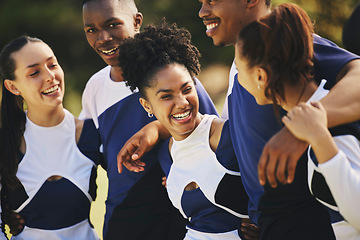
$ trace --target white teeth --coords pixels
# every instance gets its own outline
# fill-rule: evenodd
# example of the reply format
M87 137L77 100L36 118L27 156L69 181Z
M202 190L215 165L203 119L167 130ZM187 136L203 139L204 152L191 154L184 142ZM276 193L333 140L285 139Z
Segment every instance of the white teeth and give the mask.
M190 115L190 111L188 111L184 113L180 113L178 114L172 115L173 118L181 120L186 118Z
M51 94L57 91L59 87L60 86L56 85L55 86L48 89L42 92L45 94Z
M114 48L113 48L109 50L101 50L101 52L107 55L111 55L115 53L115 51L119 48L116 47Z
M213 29L214 28L218 26L220 24L216 23L210 23L212 24L207 24L206 26L207 30Z

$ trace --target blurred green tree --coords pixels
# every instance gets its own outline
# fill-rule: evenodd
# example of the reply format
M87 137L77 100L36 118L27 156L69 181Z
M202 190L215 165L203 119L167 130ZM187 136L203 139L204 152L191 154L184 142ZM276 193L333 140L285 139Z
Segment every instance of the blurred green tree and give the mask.
M65 72L66 80L66 90L65 107L77 114L81 109L80 100L82 91L90 76L105 65L101 58L89 47L84 34L81 15L82 5L82 0L64 0L60 1L54 0L0 0L0 28L2 33L0 37L0 49L13 38L24 34L41 38L51 46ZM202 4L195 0L178 1L168 0L135 0L139 9L144 15L144 26L148 24L157 24L164 18L169 22L176 22L179 26L187 28L192 34L193 43L198 47L202 55L201 61L203 68L215 64L223 64L229 67L233 59L233 47L220 48L213 46L212 39L206 36L205 27L197 14ZM285 2L295 2L304 8L315 22L317 31L320 35L329 39L342 46L341 39L342 27L356 5L359 4L359 0L288 0L273 0L274 4Z

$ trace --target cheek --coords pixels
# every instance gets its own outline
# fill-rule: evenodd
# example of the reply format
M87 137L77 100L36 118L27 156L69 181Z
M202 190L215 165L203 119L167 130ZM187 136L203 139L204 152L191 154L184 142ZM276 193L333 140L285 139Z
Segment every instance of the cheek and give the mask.
M114 29L112 32L112 34L118 38L124 39L123 38L133 37L135 34L134 28L131 28L131 26L124 26L122 27L117 28L119 29Z
M199 101L198 96L195 92L193 95L188 98L188 102L189 101L192 106L193 104L193 106L198 108L199 106Z
M86 38L90 46L93 46L95 42L95 40L94 40L96 36L94 35L96 34L86 34Z

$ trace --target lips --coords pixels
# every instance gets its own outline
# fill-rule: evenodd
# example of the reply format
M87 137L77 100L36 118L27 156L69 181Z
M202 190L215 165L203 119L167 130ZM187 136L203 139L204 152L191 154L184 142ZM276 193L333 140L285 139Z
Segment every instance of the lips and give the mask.
M207 20L205 21L204 19L204 26L205 24L207 31L206 29L206 33L210 38L214 33L214 32L217 28L219 26L220 22L219 20L210 20L212 21Z
M115 57L117 53L119 48L117 47L119 46L110 46L112 47L98 48L98 52L103 55L107 57L107 58L111 58Z
M60 90L59 85L54 85L56 86L53 86L43 91L42 94L47 95L52 95L58 93Z
M172 115L172 119L173 118L177 120L182 120L187 119L190 115L191 112L189 111L191 110L185 112Z

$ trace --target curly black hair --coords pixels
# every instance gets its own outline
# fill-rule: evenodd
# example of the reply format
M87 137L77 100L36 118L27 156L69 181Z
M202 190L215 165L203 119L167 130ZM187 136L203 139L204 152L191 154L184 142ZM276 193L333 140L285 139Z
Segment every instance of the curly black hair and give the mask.
M132 38L125 39L120 45L119 50L119 64L122 69L125 82L133 92L137 87L142 97L146 97L144 92L144 88L151 87L151 83L154 81L154 77L158 71L170 64L177 63L185 66L192 77L198 74L200 70L200 65L199 60L200 54L197 48L191 44L191 35L188 30L182 28L178 28L175 23L171 24L164 22L162 24L155 26L152 25L145 27L143 31L137 34Z

